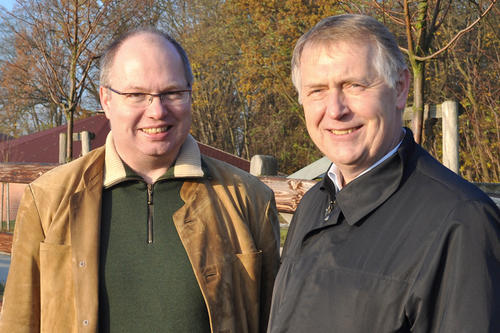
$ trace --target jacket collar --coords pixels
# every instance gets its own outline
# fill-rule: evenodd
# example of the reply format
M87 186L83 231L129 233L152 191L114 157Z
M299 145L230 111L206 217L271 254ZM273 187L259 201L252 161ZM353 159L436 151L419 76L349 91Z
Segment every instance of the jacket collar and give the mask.
M340 208L347 222L351 225L355 224L386 201L398 188L403 178L405 164L415 145L412 132L406 127L406 132L402 142L396 154L393 155L368 172L357 178L348 184L341 190L337 192L327 174L324 176L321 189L330 193L331 198L335 198L335 202Z
M188 135L180 150L173 167L173 178L196 178L203 177L205 174L202 165L200 150L196 141L191 135ZM110 131L106 139L105 148L105 161L104 184L104 188L108 188L116 184L121 181L131 177L137 177L121 159L116 151L113 140L112 131Z

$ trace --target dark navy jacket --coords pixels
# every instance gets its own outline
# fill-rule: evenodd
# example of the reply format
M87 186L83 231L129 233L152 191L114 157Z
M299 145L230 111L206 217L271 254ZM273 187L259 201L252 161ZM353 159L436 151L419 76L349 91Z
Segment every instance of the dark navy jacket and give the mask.
M290 226L282 257L282 264L275 284L270 322L268 332L294 332L309 333L332 332L346 333L407 332L500 332L500 211L487 195L443 166L413 141L411 130L407 129L405 137L397 153L370 171L351 182L337 193L328 177L308 191L302 200Z

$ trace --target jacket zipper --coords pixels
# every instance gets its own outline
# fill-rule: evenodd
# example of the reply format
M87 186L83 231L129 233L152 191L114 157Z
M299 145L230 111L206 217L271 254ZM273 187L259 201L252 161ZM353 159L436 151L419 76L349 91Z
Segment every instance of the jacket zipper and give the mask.
M330 200L328 206L325 210L324 217L324 222L328 222L328 220L329 220L334 207L336 203L336 202L335 198L334 200Z
M148 208L147 225L147 242L148 244L153 243L153 216L154 212L153 197L153 185L151 184L147 184L147 204Z

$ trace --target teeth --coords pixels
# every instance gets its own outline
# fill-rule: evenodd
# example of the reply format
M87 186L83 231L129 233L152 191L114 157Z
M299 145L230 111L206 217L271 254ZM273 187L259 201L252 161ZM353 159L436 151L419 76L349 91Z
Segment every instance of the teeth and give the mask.
M331 133L332 133L336 135L344 135L352 133L354 130L352 127L351 129L341 130L333 130L332 128Z
M167 127L158 127L154 128L143 128L142 131L148 134L153 134L165 132L167 131Z

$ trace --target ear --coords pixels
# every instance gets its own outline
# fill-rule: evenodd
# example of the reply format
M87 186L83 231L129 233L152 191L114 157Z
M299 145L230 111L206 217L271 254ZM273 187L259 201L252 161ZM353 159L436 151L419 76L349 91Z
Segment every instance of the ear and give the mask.
M396 88L396 106L398 110L404 110L406 103L409 91L410 83L410 75L409 70L406 68L400 72L398 80L397 79L395 90Z
M108 89L100 85L99 90L100 102L106 116L109 120L110 116L109 114L110 112L110 105L109 107L111 95Z

